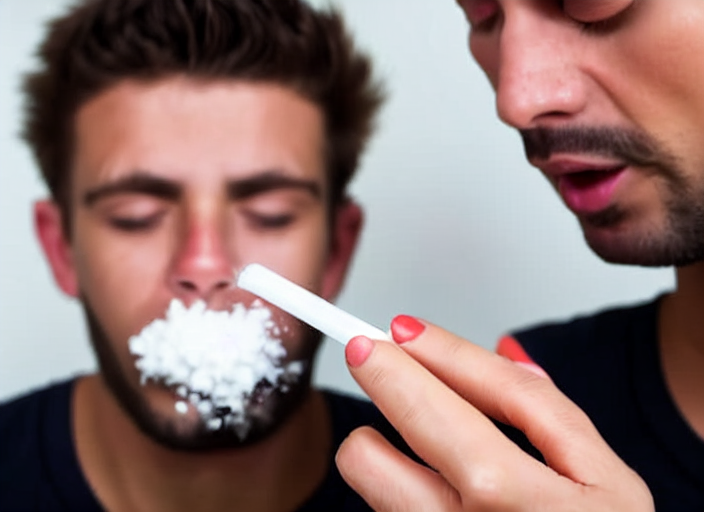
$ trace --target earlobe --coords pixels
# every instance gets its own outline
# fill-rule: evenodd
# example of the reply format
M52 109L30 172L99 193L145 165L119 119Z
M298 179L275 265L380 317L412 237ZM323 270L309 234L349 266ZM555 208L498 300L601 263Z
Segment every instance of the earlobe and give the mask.
M351 200L347 200L337 208L336 217L332 227L330 252L328 256L321 294L326 300L333 300L342 289L352 258L355 252L363 224L363 213L360 206Z
M34 221L36 233L53 274L55 281L62 291L68 295L74 297L78 296L78 287L72 251L71 247L63 228L62 215L58 206L52 200L43 200L35 203L34 208Z

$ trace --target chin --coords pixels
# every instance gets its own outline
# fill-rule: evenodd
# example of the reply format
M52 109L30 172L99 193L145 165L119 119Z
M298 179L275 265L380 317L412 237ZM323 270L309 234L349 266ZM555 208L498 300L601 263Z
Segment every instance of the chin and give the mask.
M110 392L124 413L146 437L165 448L176 451L204 453L242 448L256 444L276 434L299 410L310 395L311 390L309 377L287 387L285 392L266 383L257 386L249 401L245 411L238 421L228 421L228 411L218 411L213 415L204 418L193 404L188 404L186 409L179 410L177 403L186 403L171 390L154 382L144 385L129 382L122 373L116 373L101 366L101 374ZM213 417L218 419L217 428L212 428Z
M118 356L110 339L92 309L88 300L84 297L82 303L89 330L91 342L97 358L101 376L111 394L124 413L144 435L160 445L172 450L195 452L205 452L246 447L260 442L275 434L299 411L311 393L312 360L321 336L316 331L305 330L298 346L307 347L298 354L306 364L295 381L288 382L283 386L260 382L248 396L243 410L236 416L227 410L214 409L205 414L197 407L198 398L188 394L179 395L175 386L166 386L162 382L150 380L142 385L139 381L139 372L133 367L127 368ZM205 402L208 397L201 397Z
M222 414L218 428L214 429L209 424L213 418L203 419L191 405L186 413L177 412L175 405L178 401L177 397L164 402L163 397L155 397L149 391L141 393L141 405L123 395L115 396L133 421L146 436L162 446L171 450L202 453L243 448L254 445L276 434L300 408L310 394L310 385L301 383L290 387L285 391L265 385L259 386L246 410L244 421L228 422L226 412Z
M599 257L610 263L655 267L684 266L704 261L704 210L698 207L692 207L689 203L668 205L666 216L662 219L641 217L636 213L614 206L598 213L579 218L587 244Z
M673 233L668 233L657 237L652 234L616 233L605 233L600 230L593 232L585 229L585 238L589 247L601 258L608 263L631 265L647 267L681 267L704 261L704 239L691 241L684 240Z

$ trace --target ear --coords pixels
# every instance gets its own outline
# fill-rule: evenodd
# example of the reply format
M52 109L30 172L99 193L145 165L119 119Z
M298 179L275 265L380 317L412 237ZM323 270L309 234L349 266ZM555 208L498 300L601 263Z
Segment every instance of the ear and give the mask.
M349 199L338 207L331 233L331 245L321 291L322 297L328 300L334 300L342 288L351 262L356 249L359 237L363 224L363 213L359 205Z
M40 242L45 256L51 268L55 282L63 292L72 297L78 297L78 285L71 247L63 228L62 215L60 209L53 201L43 200L34 203L34 218L35 230Z

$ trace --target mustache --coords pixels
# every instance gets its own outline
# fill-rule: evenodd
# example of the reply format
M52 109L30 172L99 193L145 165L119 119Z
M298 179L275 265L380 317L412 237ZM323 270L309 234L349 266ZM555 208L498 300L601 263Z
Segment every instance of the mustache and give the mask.
M639 166L673 167L676 162L674 158L661 149L657 141L643 133L624 129L608 127L573 127L551 128L540 127L532 129L520 130L526 156L530 160L547 160L555 153L578 153L596 155L621 160Z

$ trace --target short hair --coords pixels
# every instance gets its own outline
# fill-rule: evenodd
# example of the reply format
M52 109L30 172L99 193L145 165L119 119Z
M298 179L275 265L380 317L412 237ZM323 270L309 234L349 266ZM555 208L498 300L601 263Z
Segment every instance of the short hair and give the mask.
M74 5L68 12L50 23L47 36L39 48L40 68L25 77L25 122L22 134L31 147L45 182L64 215L64 227L69 229L71 174L75 114L84 103L119 82L128 79L150 81L180 75L206 80L236 79L277 83L291 88L321 108L325 122L326 147L324 155L330 188L331 206L344 202L347 187L359 163L360 157L374 128L376 114L384 99L383 84L373 76L371 59L356 47L338 11L332 8L316 10L302 0L83 0Z

